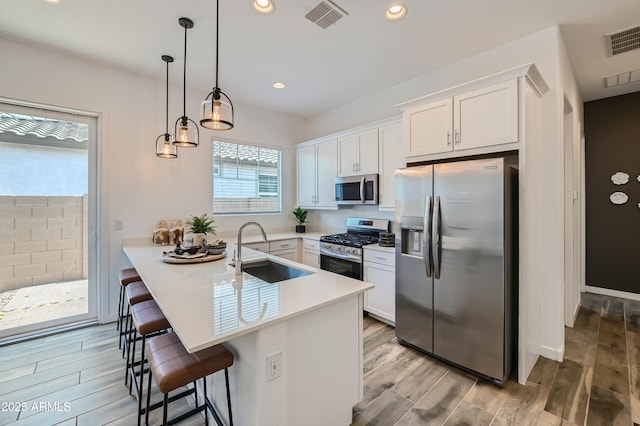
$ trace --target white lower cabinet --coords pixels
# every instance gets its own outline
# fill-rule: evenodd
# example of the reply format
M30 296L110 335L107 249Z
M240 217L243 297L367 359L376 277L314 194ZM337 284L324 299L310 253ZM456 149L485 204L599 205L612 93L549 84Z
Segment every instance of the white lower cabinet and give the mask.
M319 241L317 240L302 238L302 250L301 263L310 266L317 268L321 268L320 267Z
M364 296L364 310L382 319L391 324L395 324L395 250L381 250L374 247L365 247L363 255L363 280L374 284L375 288L366 292Z
M298 260L298 239L297 238L293 239L289 239L285 240L273 241L269 242L269 253L273 255L297 262Z

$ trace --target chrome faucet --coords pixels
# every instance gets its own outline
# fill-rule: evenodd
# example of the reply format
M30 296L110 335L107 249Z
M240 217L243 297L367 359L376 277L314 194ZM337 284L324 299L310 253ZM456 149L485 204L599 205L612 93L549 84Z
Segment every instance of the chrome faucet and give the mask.
M268 241L266 233L263 227L259 223L254 221L250 221L245 223L239 228L237 240L237 256L235 260L235 271L236 275L242 275L242 260L241 256L242 240L242 232L247 226L251 225L255 225L259 227L261 231L264 241Z

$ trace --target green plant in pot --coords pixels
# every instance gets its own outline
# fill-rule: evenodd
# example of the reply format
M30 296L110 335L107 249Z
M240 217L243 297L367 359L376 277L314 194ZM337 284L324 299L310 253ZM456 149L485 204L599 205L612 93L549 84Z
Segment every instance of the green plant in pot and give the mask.
M298 206L293 212L294 217L298 225L296 225L296 232L298 233L302 233L306 232L306 228L304 224L307 223L307 216L308 212L305 210L303 210Z
M185 236L185 247L200 246L200 251L206 251L206 238L207 234L215 235L215 230L214 219L209 217L207 213L202 214L204 215L196 216L192 216L186 223L190 230L190 235Z

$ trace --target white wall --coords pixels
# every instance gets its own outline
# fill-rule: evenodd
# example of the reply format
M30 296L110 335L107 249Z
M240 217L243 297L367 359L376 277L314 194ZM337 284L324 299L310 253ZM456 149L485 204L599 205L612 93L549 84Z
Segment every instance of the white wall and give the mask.
M109 280L109 313L113 314L117 307L118 271L128 264L121 250L122 238L151 236L153 227L160 218L181 218L212 211L211 150L209 141L214 132L201 128L201 146L196 149L181 149L177 160L158 159L155 155L155 138L164 132L165 107L164 64L157 58L148 58L158 61L158 81L100 64L93 63L55 51L0 39L0 50L3 54L0 83L0 97L97 113L101 115L100 144L103 157L104 222L108 240L108 269L101 277ZM284 148L283 164L294 165L292 144L304 137L304 121L300 118L237 103L236 108L236 128L221 135L232 140ZM295 201L295 168L284 166L283 171L283 214L260 217L260 221L268 228L293 228L295 222L287 219L287 212L293 209ZM170 70L171 80L179 83L170 87L170 127L182 112L181 67L174 64ZM187 92L187 115L198 120L199 104L211 88ZM236 229L245 219L220 217L215 220L220 231ZM112 225L116 218L124 221L124 231L114 231Z
M536 223L541 225L532 246L537 248L533 268L535 275L534 284L543 297L540 309L540 353L550 358L561 360L564 349L564 248L563 161L562 100L565 92L575 101L576 120L581 120L581 103L558 28L551 27L547 29L477 55L379 92L315 117L309 120L309 137L314 138L396 115L400 112L394 105L528 63L534 62L550 89L541 100L543 110L540 149L543 161L538 165L540 177L538 199L544 200L530 216L536 218ZM328 217L334 217L335 213L329 212Z

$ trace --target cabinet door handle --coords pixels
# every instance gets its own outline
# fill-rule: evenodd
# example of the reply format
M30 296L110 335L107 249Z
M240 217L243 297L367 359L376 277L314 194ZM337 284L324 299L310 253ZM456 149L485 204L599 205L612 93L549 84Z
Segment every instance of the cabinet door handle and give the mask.
M374 256L375 259L377 259L385 261L388 260L384 257L380 256Z
M460 134L457 129L455 132L455 145L460 145Z
M451 145L451 132L449 131L447 131L447 146L450 147Z

